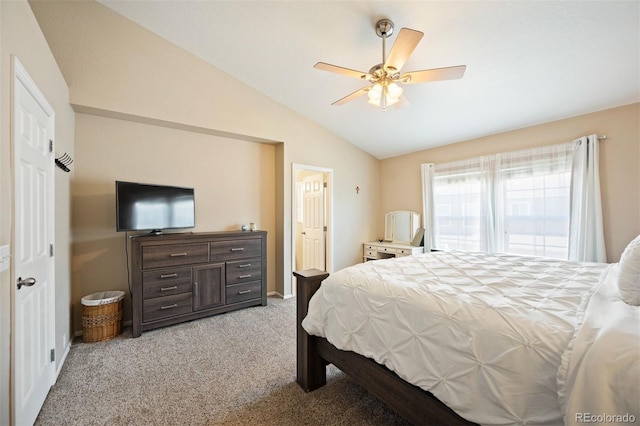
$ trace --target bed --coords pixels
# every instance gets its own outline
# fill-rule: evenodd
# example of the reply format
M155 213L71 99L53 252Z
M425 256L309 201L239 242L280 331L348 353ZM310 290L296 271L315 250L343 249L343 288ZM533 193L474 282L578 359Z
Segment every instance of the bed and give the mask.
M568 262L521 256L474 253L452 251L381 260L351 266L331 275L318 271L295 271L298 287L297 381L307 392L324 385L326 364L333 364L414 424L454 425L491 424L557 425L582 423L596 407L599 413L640 417L637 384L640 379L640 339L638 307L623 303L615 288L619 270L618 264ZM611 365L607 359L612 340L620 342L624 359ZM612 316L601 313L612 309L616 312L612 335L599 336L599 331ZM602 370L603 362L608 373L594 381L588 372L594 368ZM582 391L586 385L599 387L603 394ZM607 403L593 405L593 398Z

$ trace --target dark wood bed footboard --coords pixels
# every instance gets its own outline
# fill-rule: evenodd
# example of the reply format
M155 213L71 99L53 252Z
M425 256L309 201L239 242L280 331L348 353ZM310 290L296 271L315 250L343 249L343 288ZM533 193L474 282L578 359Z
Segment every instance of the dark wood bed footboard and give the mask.
M384 402L391 408L410 422L417 425L474 425L461 417L431 394L405 381L392 371L370 359L353 352L339 350L325 339L307 334L300 324L307 314L309 301L315 292L320 288L321 282L329 276L327 272L316 270L293 271L297 281L297 382L307 393L326 384L326 365L333 364L366 390Z

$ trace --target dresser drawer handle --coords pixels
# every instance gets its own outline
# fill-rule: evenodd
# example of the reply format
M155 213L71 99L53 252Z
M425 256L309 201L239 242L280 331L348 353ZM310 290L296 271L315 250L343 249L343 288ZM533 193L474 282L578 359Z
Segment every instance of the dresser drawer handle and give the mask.
M170 254L170 257L181 257L186 256L189 254L186 252L182 252L184 253L174 253Z
M160 277L161 279L172 278L177 277L178 275L177 273L174 273L170 274L161 274Z
M250 289L248 290L238 291L238 293L239 295L246 294L250 293L252 290Z
M247 274L243 275L241 275L237 278L248 278L252 276L252 274Z
M241 264L243 265L239 265L236 267L240 268L244 268L251 267L251 264Z
M179 307L178 306L178 304L172 304L174 305L162 306L159 308L162 310L171 309Z
M231 248L231 251L244 251L244 247L239 247L241 248Z
M160 288L160 291L167 291L176 290L178 288L177 284L176 286L166 287L164 287Z

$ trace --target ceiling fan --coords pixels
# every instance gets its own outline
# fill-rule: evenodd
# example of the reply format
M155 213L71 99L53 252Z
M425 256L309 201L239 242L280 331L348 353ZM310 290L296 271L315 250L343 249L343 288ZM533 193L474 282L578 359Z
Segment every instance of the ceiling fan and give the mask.
M385 112L387 107L396 103L400 100L403 90L397 83L410 84L462 78L466 69L466 65L439 68L401 73L400 71L423 36L422 32L406 28L400 30L388 56L386 56L386 45L385 40L393 34L394 28L393 22L388 19L381 19L376 24L375 29L378 36L382 38L382 63L374 65L367 73L322 62L315 63L314 68L321 70L332 72L369 81L371 85L362 88L336 101L331 105L341 105L367 93L369 98L369 103L381 107Z

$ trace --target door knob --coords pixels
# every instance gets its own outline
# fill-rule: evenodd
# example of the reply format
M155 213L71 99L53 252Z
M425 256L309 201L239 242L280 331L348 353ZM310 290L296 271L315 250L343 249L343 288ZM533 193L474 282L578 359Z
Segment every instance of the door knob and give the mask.
M28 278L23 280L20 276L17 281L17 288L20 289L21 289L22 286L26 286L28 287L32 286L36 283L36 279L34 278Z

